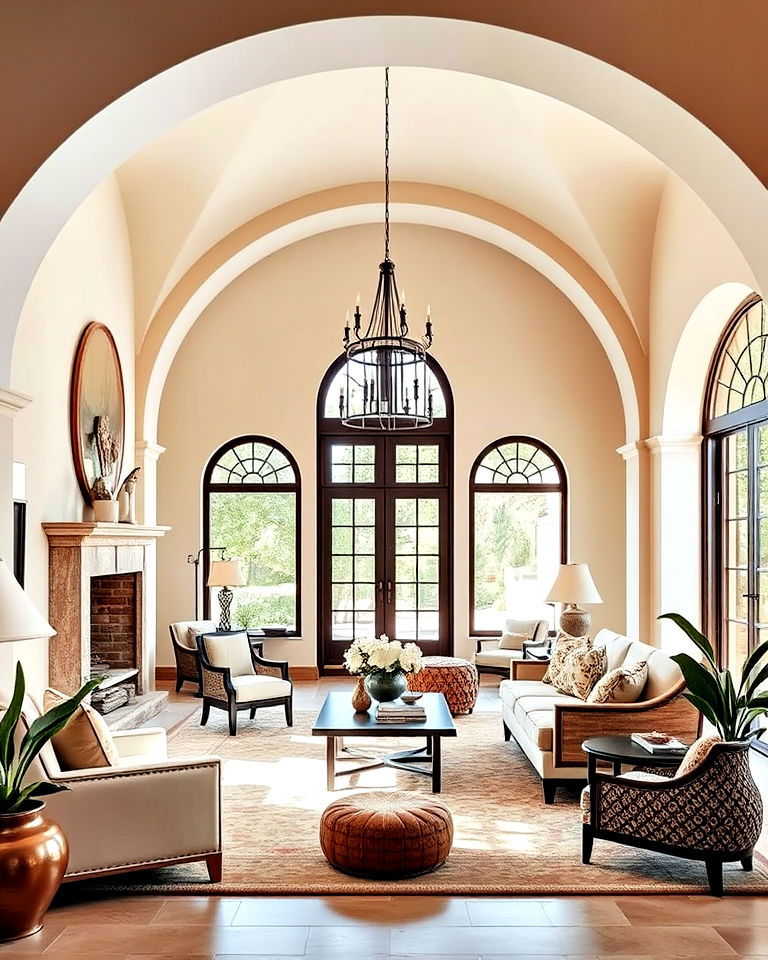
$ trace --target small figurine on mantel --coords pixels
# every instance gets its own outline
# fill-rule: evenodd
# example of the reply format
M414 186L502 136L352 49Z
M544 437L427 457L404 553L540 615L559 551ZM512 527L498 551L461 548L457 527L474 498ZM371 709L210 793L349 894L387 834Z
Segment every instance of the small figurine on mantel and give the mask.
M123 523L136 524L135 507L135 489L139 472L142 468L138 465L127 475L118 493L119 511L119 521Z

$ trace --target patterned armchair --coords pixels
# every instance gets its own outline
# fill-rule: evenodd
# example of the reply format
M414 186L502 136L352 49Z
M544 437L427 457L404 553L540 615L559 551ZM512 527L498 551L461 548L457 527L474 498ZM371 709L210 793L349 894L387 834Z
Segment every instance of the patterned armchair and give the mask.
M599 772L582 794L582 861L589 864L594 839L604 839L689 859L705 861L710 892L717 897L723 894L723 862L740 861L745 870L752 870L753 850L761 832L763 812L761 797L749 769L749 744L699 741L691 747L676 774L670 778L640 771L615 777Z
M197 647L197 636L202 633L211 632L216 629L214 622L209 620L202 621L183 621L170 624L169 630L176 663L176 692L179 692L184 682L191 682L197 685L195 696L201 696L200 674L199 667L199 653Z
M237 712L248 709L250 719L254 719L256 710L261 707L284 705L287 726L293 725L292 696L292 684L289 678L287 662L267 660L254 651L246 632L200 634L197 639L200 661L203 703L201 725L206 725L211 706L227 711L229 719L229 732L233 737L237 731Z

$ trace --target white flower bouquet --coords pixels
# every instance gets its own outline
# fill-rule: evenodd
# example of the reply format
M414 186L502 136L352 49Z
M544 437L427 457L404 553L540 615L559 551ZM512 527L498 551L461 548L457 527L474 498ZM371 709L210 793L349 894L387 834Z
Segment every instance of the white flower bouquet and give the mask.
M350 673L366 676L378 673L418 673L422 667L422 650L414 643L410 642L403 645L400 641L390 640L385 633L380 636L367 639L355 640L344 654L345 664Z

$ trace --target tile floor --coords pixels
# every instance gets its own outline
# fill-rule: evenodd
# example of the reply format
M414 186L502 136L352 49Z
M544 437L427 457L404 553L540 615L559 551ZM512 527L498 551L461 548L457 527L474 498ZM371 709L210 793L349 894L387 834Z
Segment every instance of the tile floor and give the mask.
M0 947L0 960L17 960L43 955L54 960L155 960L226 960L294 958L381 960L397 958L483 960L623 957L627 960L672 960L679 957L768 959L768 899L755 897L592 897L467 899L430 897L308 898L89 898L65 887L65 894L49 912L44 931L33 937ZM296 684L296 709L318 709L328 690L349 687L349 680ZM200 703L188 694L172 695L168 708L156 721L170 729L185 719ZM484 676L477 708L498 711L497 678ZM768 795L768 761L756 758L756 772Z

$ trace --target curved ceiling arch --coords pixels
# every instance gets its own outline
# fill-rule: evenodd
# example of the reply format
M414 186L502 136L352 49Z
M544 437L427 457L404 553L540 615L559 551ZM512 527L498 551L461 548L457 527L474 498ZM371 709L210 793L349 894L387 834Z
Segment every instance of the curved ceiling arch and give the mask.
M59 230L88 193L117 166L172 125L222 100L275 81L319 72L365 66L425 66L494 78L542 92L605 121L645 147L679 175L714 211L746 256L756 276L768 280L768 252L764 247L762 225L768 218L768 194L746 165L703 124L676 104L637 79L587 55L552 42L507 29L463 21L412 17L368 17L309 23L247 38L187 60L135 88L94 116L53 153L26 185L0 222L0 385L9 382L12 345L23 304L40 262Z
M459 191L432 190L431 202L427 202L422 185L412 185L414 201L393 203L391 209L393 221L452 230L492 244L528 264L552 282L573 304L596 333L614 372L622 401L627 438L638 439L644 426L643 366L646 358L629 318L603 282L584 261L540 227L507 210L504 218L495 203L465 196L465 206L474 207L473 213L458 208ZM303 215L293 215L295 204L286 205L287 209L271 211L265 222L249 223L208 253L179 283L159 312L137 357L137 427L145 443L156 443L162 393L172 363L187 333L216 296L246 270L273 253L303 239L332 230L380 221L380 203L365 202L364 196L379 185L356 185L352 192L340 190L312 198ZM348 201L341 206L338 198L346 192Z

